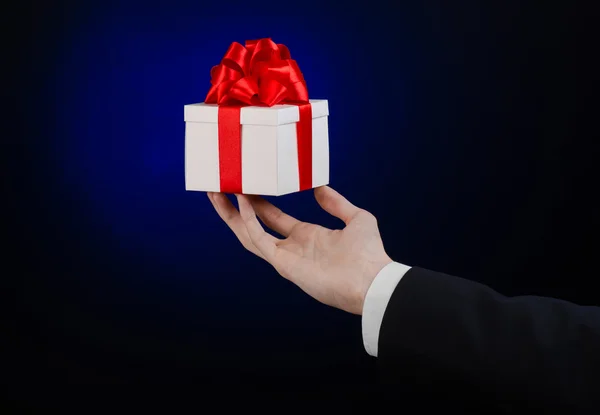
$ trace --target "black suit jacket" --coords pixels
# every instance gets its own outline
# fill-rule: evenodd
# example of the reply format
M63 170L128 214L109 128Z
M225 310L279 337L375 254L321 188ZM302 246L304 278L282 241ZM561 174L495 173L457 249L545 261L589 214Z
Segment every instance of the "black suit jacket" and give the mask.
M400 281L389 302L382 321L378 345L378 363L386 389L387 399L409 400L423 408L432 405L461 405L489 413L497 410L510 413L525 411L552 413L563 409L570 413L592 408L600 411L600 308L575 305L566 301L532 296L506 297L479 283L419 268L412 268Z

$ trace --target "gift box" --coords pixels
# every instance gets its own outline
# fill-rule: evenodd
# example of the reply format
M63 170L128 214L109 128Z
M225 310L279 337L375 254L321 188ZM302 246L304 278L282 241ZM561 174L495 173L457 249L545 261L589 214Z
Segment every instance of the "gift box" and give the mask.
M309 99L305 81L299 68L286 47L267 39L246 42L245 46L235 42L230 46L220 64L211 69L211 87L204 102L184 106L185 136L185 176L186 190L278 196L329 184L328 100Z

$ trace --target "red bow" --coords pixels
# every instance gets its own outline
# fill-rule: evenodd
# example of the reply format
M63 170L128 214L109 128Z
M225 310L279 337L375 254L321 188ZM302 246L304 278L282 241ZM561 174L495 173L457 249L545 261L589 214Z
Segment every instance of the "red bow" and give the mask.
M231 44L220 64L211 68L211 87L205 99L206 103L223 105L232 104L262 105L271 106L282 103L308 103L308 92L304 78L295 60L291 59L289 50L284 44L276 44L269 38L246 41L245 47L235 41Z

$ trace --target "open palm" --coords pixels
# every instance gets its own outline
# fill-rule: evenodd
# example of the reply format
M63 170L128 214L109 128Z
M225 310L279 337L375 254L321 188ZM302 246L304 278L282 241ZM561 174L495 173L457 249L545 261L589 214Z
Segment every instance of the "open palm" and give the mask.
M218 213L236 235L245 248L269 262L284 277L294 283L311 296L324 303L355 314L361 314L365 295L373 279L382 268L392 261L385 252L375 217L368 212L353 205L337 192L328 187L315 188L315 197L323 209L342 220L347 225L341 230L333 230L317 225L299 221L260 197L238 195L239 212L224 195L217 193L209 193L209 198ZM257 215L265 225L284 237L280 239L266 233L257 219Z

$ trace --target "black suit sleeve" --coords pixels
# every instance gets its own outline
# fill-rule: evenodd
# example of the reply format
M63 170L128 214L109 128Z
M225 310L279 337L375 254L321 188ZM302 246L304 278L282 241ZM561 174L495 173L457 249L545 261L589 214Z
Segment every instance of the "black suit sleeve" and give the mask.
M419 268L412 268L400 281L387 306L381 326L378 347L378 362L385 381L392 383L401 379L406 384L420 384L433 391L446 391L448 395L476 398L485 397L486 401L502 402L507 405L527 405L532 409L546 407L553 410L594 406L600 403L600 308L575 305L566 301L532 296L506 297L479 283Z

